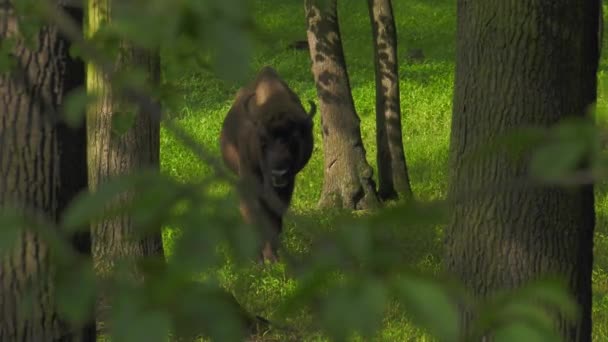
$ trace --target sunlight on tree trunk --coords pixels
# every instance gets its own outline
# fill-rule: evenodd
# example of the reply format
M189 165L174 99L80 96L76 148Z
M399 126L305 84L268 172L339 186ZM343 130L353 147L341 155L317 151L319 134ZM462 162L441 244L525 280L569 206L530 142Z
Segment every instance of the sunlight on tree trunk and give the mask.
M11 206L23 211L31 218L40 215L58 222L69 201L79 192L87 188L85 127L70 128L60 121L59 111L67 93L84 84L84 63L69 56L69 42L61 36L55 26L45 26L34 36L38 44L35 50L27 46L21 38L15 12L12 8L12 3L8 2L0 10L0 41L9 38L17 39L12 52L16 64L10 73L0 75L0 207ZM49 249L40 236L32 232L23 233L11 252L1 256L0 263L0 341L95 341L94 323L79 328L68 325L54 307L54 287L50 278L53 274L49 259ZM76 249L85 254L90 254L90 242L88 232L74 239ZM82 24L82 9L65 9L75 22Z
M97 102L89 107L87 115L88 155L88 164L90 189L95 191L106 181L116 176L130 174L147 169L159 170L159 137L160 125L147 113L142 112L119 96L108 80L108 76L103 73L92 64L87 65L87 91L98 95ZM164 258L160 225L154 234L143 237L137 236L136 227L131 217L126 215L96 222L92 227L92 246L95 269L100 276L108 276L115 268L117 262L131 263L143 257ZM116 70L141 68L146 74L149 82L159 82L160 63L158 54L143 51L120 41L114 66ZM87 33L90 37L107 22L111 19L111 0L88 0L88 22ZM139 270L133 266L133 276L140 278ZM127 204L132 194L119 199ZM105 299L101 299L103 308L107 303ZM100 308L98 312L103 313L106 309Z
M378 195L383 200L401 198L407 200L413 198L403 145L402 134L399 86L396 31L391 0L368 0L368 5L374 43L375 58L376 108L376 131L378 178Z
M514 289L528 281L555 274L564 277L581 309L580 318L572 323L561 318L558 323L560 333L566 341L591 341L591 293L592 245L595 216L593 187L589 185L566 188L540 185L517 186L517 181L528 177L528 158L513 158L504 150L473 158L469 157L500 134L531 126L548 127L569 116L584 118L588 107L596 101L596 73L598 65L598 9L596 1L556 0L549 6L539 6L538 2L529 0L514 2L480 0L474 1L458 0L457 53L450 159L450 196L453 203L450 223L446 232L446 269L460 279L474 295L483 298L504 289ZM471 316L463 321L466 332Z
M315 79L320 106L324 157L324 180L319 206L327 208L368 209L377 206L378 200L373 179L373 170L366 160L366 153L361 139L360 120L355 110L344 59L338 23L336 1L329 1L329 4L318 5L315 0L305 0L305 7L308 26L307 34L312 62L312 71Z

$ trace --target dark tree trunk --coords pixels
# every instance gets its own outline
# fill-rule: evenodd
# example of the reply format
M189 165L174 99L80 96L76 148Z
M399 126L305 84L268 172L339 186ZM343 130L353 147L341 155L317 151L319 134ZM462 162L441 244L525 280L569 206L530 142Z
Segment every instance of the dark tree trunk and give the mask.
M99 95L97 103L89 108L88 117L88 136L89 142L88 157L90 189L95 190L107 180L115 176L129 174L146 169L159 169L159 136L160 124L151 117L150 113L136 111L132 126L123 134L113 131L112 122L115 115L129 115L132 109L122 98L118 98L113 91L106 75L89 64L87 79L87 89ZM123 216L118 218L105 220L92 226L93 252L95 267L98 273L105 274L112 271L115 262L119 259L131 259L148 256L162 257L163 253L160 226L157 234L148 238L134 239L134 225L130 216ZM160 66L158 54L147 53L122 42L119 56L115 64L116 70L126 70L131 67L143 67L149 74L150 82L159 82ZM111 18L111 0L89 0L88 25L89 35L96 31L103 21Z
M0 207L9 206L23 210L27 215L43 215L58 223L64 210L77 193L87 189L86 146L86 132L84 126L74 129L62 124L58 113L67 93L80 86L84 86L84 63L69 56L69 43L54 26L44 26L37 35L38 46L34 49L27 47L21 39L12 1L2 1L0 5L0 41L9 38L15 38L17 43L12 52L16 66L10 73L0 75ZM0 257L0 341L96 341L94 323L81 327L71 327L55 310L53 287L51 280L53 269L50 263L48 247L38 235L31 231L23 234L12 251ZM90 254L90 242L88 232L73 237L74 248L84 254ZM66 8L66 12L78 23L82 23L82 9ZM31 294L31 305L26 305L26 299Z
M598 39L599 41L598 56L601 56L601 51L603 47L603 0L598 1L599 5L599 9L598 14L599 19L598 28Z
M375 59L376 107L376 131L378 178L378 195L383 200L400 198L407 199L412 198L412 193L403 145L402 134L399 87L396 31L391 2L390 0L368 0L369 14L372 27L372 34L374 43Z
M360 120L356 113L348 79L340 36L337 13L336 0L328 1L327 4L318 5L316 0L305 0L305 7L308 26L307 33L312 63L312 70L315 80L320 106L324 156L324 178L322 194L319 203L320 207L341 207L351 209L364 209L376 206L378 202L373 175L373 170L368 163L360 132Z
M559 330L566 341L591 341L591 290L592 244L595 217L593 186L578 186L567 189L537 185L524 187L512 185L528 175L526 159L514 160L504 151L468 159L477 149L503 133L531 125L548 127L568 116L584 117L588 106L596 100L596 73L598 65L598 9L596 1L556 0L549 5L530 0L516 1L458 0L456 74L450 157L450 194L453 204L450 223L446 233L446 268L455 275L477 296L482 298L502 289L516 288L526 282L546 275L557 274L565 278L583 313L573 324L560 319Z

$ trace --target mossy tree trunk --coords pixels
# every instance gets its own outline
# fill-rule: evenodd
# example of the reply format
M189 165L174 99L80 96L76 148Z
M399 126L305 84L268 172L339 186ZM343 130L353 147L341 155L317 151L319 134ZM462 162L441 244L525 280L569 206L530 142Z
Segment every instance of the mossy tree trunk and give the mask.
M368 0L368 6L374 44L375 60L376 106L376 132L378 179L378 194L381 200L386 200L400 198L407 200L413 198L403 145L401 118L398 69L396 29L393 15L392 4L390 0Z
M360 120L355 110L342 48L337 13L337 5L335 0L325 2L314 0L305 0L305 7L307 22L307 33L312 63L312 72L314 76L320 105L324 156L324 177L322 194L319 203L319 207L340 207L350 209L364 209L375 207L378 202L373 175L373 170L366 160L366 153L362 141L360 129Z
M479 148L501 134L530 125L548 127L568 116L583 117L589 105L596 101L596 73L598 65L598 7L596 1L557 0L548 5L530 0L515 1L459 0L457 22L457 53L454 103L450 155L450 182L449 193L453 204L450 223L446 232L446 269L460 279L474 295L483 298L500 290L517 288L528 281L554 274L564 277L581 310L581 315L574 323L559 319L559 330L566 341L591 341L591 291L592 241L595 221L593 187L588 185L565 189L555 186L513 186L514 182L526 178L528 171L526 158L515 160L505 151L468 159ZM462 320L466 331L470 317Z
M23 211L28 216L41 216L59 222L66 207L77 193L87 189L86 148L86 134L84 124L79 128L71 128L62 123L59 113L67 93L76 88L84 85L84 63L69 56L69 42L60 34L55 26L44 26L35 36L38 45L33 49L24 43L13 7L14 1L7 1L0 8L0 40L15 39L16 43L11 52L15 66L10 73L0 75L0 207L12 207ZM53 269L49 257L49 247L38 234L28 231L22 235L11 251L2 250L0 257L0 341L96 341L94 324L76 327L65 321L55 308L53 276ZM83 233L73 238L75 249L86 255L90 253L89 233ZM76 23L82 23L82 9L64 8Z

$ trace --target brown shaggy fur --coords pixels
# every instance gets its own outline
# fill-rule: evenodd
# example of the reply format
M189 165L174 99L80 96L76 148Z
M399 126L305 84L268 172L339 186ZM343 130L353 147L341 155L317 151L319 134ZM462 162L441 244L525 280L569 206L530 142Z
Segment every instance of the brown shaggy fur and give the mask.
M310 113L306 112L297 96L271 67L264 67L253 82L247 87L239 89L233 104L224 121L221 133L220 142L223 159L228 168L238 175L242 185L240 211L246 222L260 226L263 238L262 258L275 261L279 235L282 230L282 218L291 201L296 175L307 163L311 156L313 148L312 121L316 108L312 102Z

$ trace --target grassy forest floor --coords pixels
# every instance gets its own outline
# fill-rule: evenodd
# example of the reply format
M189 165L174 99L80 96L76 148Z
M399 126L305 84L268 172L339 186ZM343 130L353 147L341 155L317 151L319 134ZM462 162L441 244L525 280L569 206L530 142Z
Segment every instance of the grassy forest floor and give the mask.
M447 193L447 165L454 69L456 8L455 1L430 0L426 1L393 1L398 33L398 48L404 142L413 189L417 198L423 200L442 199ZM264 65L273 65L304 102L316 98L308 53L287 48L292 41L306 39L303 1L257 0L253 2L256 23L263 34L258 35L252 58L251 76ZM375 97L373 55L370 26L366 1L340 0L339 14L347 65L368 159L375 168ZM238 86L221 80L208 71L202 70L180 77L179 86L183 93L183 107L174 116L196 139L213 151L218 151L218 138L222 120L230 106ZM315 208L322 186L323 166L318 115L315 119L315 149L310 162L298 177L292 210L286 220L285 247L292 250L307 249L306 242L314 231L296 224L303 218L315 223L316 229L330 229L335 215L330 211L321 211ZM283 264L274 265L255 268L247 274L238 274L227 267L219 271L222 281L251 312L277 320L275 308L295 287L295 281L287 277ZM607 182L597 187L596 200L598 218L595 243L594 292L593 303L594 341L608 341L608 209ZM162 170L182 180L199 179L210 171L188 150L163 130L161 145ZM403 247L411 259L404 262L429 270L439 266L442 244L441 229L403 231ZM398 310L389 310L378 339L386 341L421 341L430 339L423 332L412 327ZM311 330L312 320L308 317L293 318L294 336L272 333L268 340L283 340L296 339L315 340L323 338ZM422 63L408 63L406 56L409 49L422 49L426 58ZM170 256L175 230L166 229L164 235L166 248ZM600 105L607 106L608 98L605 86L600 82ZM600 76L608 72L608 55L604 48Z

